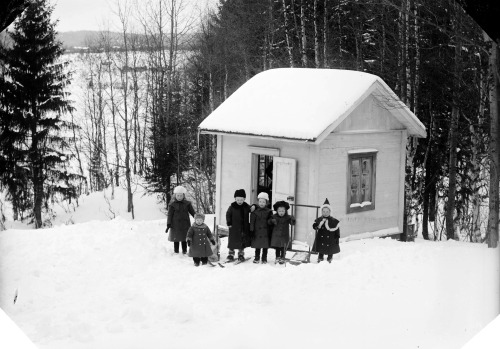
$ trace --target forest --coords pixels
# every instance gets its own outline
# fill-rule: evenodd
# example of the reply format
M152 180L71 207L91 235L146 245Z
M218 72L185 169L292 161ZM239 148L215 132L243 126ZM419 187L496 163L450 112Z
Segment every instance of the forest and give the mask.
M117 1L115 9L117 28L107 28L88 40L88 50L66 55L55 38L55 26L50 18L51 9L45 0L37 0L22 14L9 34L12 44L2 43L0 54L0 175L2 190L1 207L12 206L14 219L31 221L37 228L50 225L51 206L58 202L77 204L79 196L108 187L124 186L128 192L128 209L133 217L133 187L144 185L161 200L169 202L174 185L187 185L198 210L209 213L214 211L216 141L212 135L198 135L197 125L247 80L261 71L280 67L342 69L364 71L381 77L425 125L428 138L409 141L406 165L406 219L417 226L424 239L436 240L453 239L474 242L487 242L493 248L498 240L498 153L498 47L454 0L221 0L215 9L188 10L184 0ZM35 81L26 93L25 81ZM118 43L112 31L120 32Z

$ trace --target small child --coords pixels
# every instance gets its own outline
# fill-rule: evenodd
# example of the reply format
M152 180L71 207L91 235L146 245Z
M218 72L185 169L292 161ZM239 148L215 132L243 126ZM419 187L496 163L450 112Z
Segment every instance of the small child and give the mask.
M317 218L312 227L317 230L315 245L315 249L318 253L318 263L324 260L324 255L327 254L327 262L331 263L333 255L340 252L339 241L340 235L339 224L338 220L330 216L331 212L331 207L327 198L321 208L322 216Z
M250 236L252 239L251 245L255 250L255 254L254 263L259 263L261 250L262 248L262 263L267 264L267 255L270 244L270 236L271 236L268 222L272 215L272 211L267 206L269 199L268 193L262 192L258 196L258 207L250 214Z
M288 203L284 201L278 201L272 206L277 213L273 215L269 220L269 224L274 226L272 231L271 246L275 248L276 252L276 260L279 264L283 264L285 261L286 248L288 247L290 237L289 236L289 226L295 224L295 218L287 213L287 211L290 207Z
M210 241L211 245L215 245L215 241L209 228L204 222L205 216L201 213L197 213L194 215L195 221L189 229L187 233L187 242L190 247L190 256L193 258L194 264L197 268L199 266L201 261L202 265L206 265L208 262L208 257L214 253L208 243Z
M226 261L234 261L235 249L238 249L238 259L244 262L244 248L250 246L249 235L250 226L249 222L250 206L245 202L246 194L244 189L237 189L234 194L235 201L230 205L226 213L226 222L229 229L228 244L229 253Z
M174 252L178 254L179 252L179 243L182 243L182 253L186 255L187 251L186 234L191 225L189 215L194 216L195 212L191 202L185 198L186 190L184 187L180 186L174 187L174 194L168 206L168 216L166 233L170 232L168 237L169 241L174 242Z

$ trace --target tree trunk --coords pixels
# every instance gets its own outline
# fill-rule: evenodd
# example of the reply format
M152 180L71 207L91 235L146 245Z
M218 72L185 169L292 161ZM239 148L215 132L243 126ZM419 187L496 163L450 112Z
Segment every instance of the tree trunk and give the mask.
M304 0L301 0L301 13L300 17L301 21L301 45L302 61L302 65L303 67L307 67L308 63L307 54L307 45L306 26L305 11Z
M452 97L452 108L449 135L449 170L448 199L446 207L446 232L448 240L455 238L454 220L456 188L457 184L457 160L458 128L459 115L460 111L459 106L459 97L461 63L461 44L459 32L459 16L458 9L456 9L455 14L454 26L455 36L455 43L454 82Z
M286 42L288 55L290 67L294 68L294 63L292 50L292 46L290 38L290 35L288 27L288 20L287 9L285 0L282 0L283 9L284 21L284 25Z
M327 50L327 39L328 19L328 15L327 0L324 0L323 13L323 67L328 69Z
M489 248L496 248L498 244L499 214L500 205L499 202L499 192L500 160L499 117L500 87L499 74L500 74L499 55L499 45L495 42L491 40L491 50L489 58L489 67L491 79L490 92L490 133L489 156L490 177L489 200L489 211L487 235Z
M35 229L41 228L43 223L42 217L43 195L44 197L43 182L43 171L40 165L35 163L33 170L33 176L34 198L34 209L33 207L34 215Z
M317 1L319 0L314 0L314 42L315 62L315 66L316 68L320 68L320 58L319 39L318 18L317 11Z

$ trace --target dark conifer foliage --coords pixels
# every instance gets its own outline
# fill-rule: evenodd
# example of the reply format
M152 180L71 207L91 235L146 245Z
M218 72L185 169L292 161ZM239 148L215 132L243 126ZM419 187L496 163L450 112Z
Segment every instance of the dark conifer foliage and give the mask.
M2 108L1 157L6 163L7 171L2 178L10 193L13 201L22 200L15 208L22 215L30 206L36 228L42 227L42 210L57 192L64 198L77 197L72 182L79 177L74 175L65 166L70 159L68 148L70 140L68 133L72 125L63 119L63 114L72 110L65 87L70 83L70 74L65 71L65 64L59 61L63 52L62 44L56 40L55 23L51 22L51 8L45 0L34 0L15 23L14 31L10 34L13 44L3 52L4 68L1 104Z

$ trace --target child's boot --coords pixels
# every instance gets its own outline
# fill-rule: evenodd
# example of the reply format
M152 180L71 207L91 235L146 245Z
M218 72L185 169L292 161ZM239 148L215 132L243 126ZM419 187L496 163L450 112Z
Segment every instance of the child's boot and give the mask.
M234 255L228 255L226 260L229 262L235 261L234 260Z
M260 259L259 257L255 257L254 261L253 262L253 263L258 264Z
M244 256L240 254L239 256L238 254L238 260L242 262L245 260Z
M261 263L263 264L267 264L267 257L262 257L262 259Z
M194 263L195 267L199 267L200 266L200 262L199 261L195 261Z

